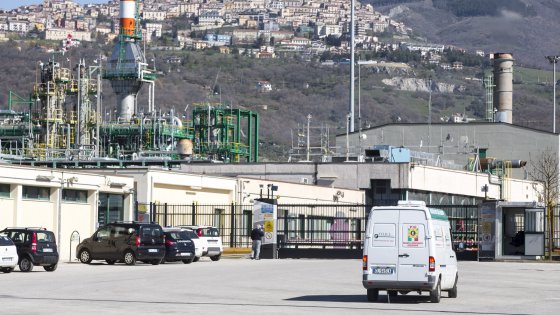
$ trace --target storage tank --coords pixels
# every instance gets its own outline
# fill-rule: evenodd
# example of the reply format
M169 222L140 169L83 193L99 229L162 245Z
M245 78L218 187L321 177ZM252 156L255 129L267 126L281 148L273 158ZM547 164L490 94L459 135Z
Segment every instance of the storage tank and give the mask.
M182 139L180 140L179 140L176 147L177 153L180 157L181 159L185 159L193 154L193 144L191 140L187 139Z
M513 57L511 53L496 53L490 56L493 61L494 83L493 103L497 110L495 118L495 122L504 122L510 124L512 123L512 101L513 79Z

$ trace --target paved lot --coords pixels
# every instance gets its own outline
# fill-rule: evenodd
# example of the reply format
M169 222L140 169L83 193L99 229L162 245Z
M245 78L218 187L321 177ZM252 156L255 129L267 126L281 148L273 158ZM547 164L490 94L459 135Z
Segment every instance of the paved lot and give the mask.
M411 294L394 298L388 303L386 295L382 292L378 303L366 302L365 290L361 285L361 260L273 260L223 259L217 263L206 259L189 265L175 263L156 266L140 264L131 267L120 264L112 266L104 264L84 265L77 263L62 263L56 272L48 273L38 266L32 273L14 272L10 274L0 274L0 314L9 314L193 314L198 312L220 314L437 314L560 314L560 264L538 263L488 263L460 262L459 298L455 299L443 298L440 304L431 304L427 295Z

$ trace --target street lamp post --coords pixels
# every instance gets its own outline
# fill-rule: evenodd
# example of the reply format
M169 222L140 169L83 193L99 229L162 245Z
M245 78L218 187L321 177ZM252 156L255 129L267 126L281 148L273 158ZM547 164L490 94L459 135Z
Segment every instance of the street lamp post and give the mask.
M560 60L560 56L546 56L546 57L551 64L552 62L553 68L553 133L556 133L556 74L555 76L556 70L555 71L556 65L556 63Z

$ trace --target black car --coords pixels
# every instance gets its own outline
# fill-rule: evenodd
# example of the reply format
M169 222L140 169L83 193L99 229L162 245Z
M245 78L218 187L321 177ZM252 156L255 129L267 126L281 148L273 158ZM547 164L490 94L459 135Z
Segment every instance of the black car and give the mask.
M165 257L162 261L163 264L166 261L181 261L186 264L192 263L195 258L195 247L194 243L188 235L187 231L176 228L164 228L166 253Z
M83 263L87 264L94 260L104 260L111 265L118 261L122 261L128 265L133 265L138 261L158 265L165 255L164 233L160 225L152 223L126 222L111 223L99 228L91 237L83 240L76 248L76 257Z
M17 253L19 257L18 262L19 267L22 272L28 272L32 271L34 266L42 266L47 271L51 272L56 270L59 258L59 255L54 233L43 228L24 228L6 228L0 232L1 235L8 236L13 242L17 249Z

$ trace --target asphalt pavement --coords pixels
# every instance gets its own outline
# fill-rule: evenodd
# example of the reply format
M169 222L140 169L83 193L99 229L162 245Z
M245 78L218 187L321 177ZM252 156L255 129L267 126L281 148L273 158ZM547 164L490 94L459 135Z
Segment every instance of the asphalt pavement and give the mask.
M535 314L558 314L560 310L560 263L460 262L459 267L460 276L457 299L448 298L445 292L440 304L429 303L428 294L411 293L389 299L382 291L378 303L367 302L365 291L361 284L361 260L319 260L295 259L254 261L241 256L236 259L223 259L217 262L204 258L199 262L186 265L182 263L168 263L156 266L139 263L135 266L120 264L111 266L101 262L88 265L61 262L56 272L47 272L38 266L30 273L22 273L17 270L9 274L0 274L0 314L198 314L356 314L496 314L500 315Z

